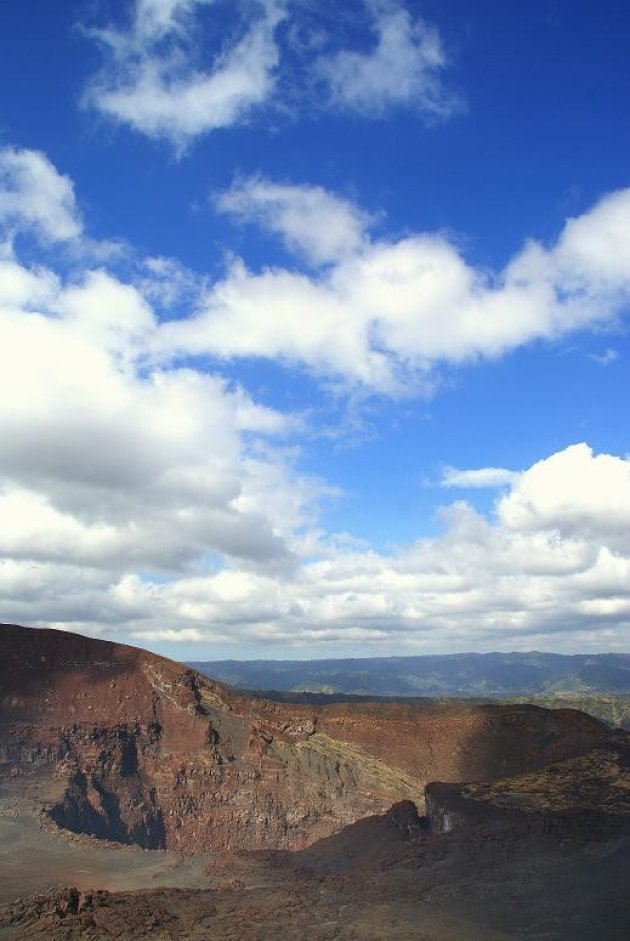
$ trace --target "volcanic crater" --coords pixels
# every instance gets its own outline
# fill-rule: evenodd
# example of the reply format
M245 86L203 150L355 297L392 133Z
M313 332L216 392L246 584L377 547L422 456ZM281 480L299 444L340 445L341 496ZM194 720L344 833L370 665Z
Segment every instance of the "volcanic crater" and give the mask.
M487 924L483 935L470 928L470 898L490 881L517 879L517 867L538 852L543 867L573 866L578 882L588 870L593 845L617 854L619 879L608 879L600 892L616 892L624 871L630 873L630 736L576 710L520 705L448 703L339 702L323 705L271 701L238 692L177 663L139 649L59 631L0 624L0 795L37 781L39 824L55 833L100 844L156 850L191 859L191 882L180 885L167 873L170 890L153 890L153 895L88 893L73 887L14 902L0 914L0 937L25 938L59 929L61 937L109 937L117 924L163 910L161 925L142 925L126 937L254 938L299 937L336 938L419 937L412 928L378 934L385 889L411 927L433 896L427 885L452 885L452 898L468 899L464 910L438 891L444 917L426 939L495 937L486 913L475 915ZM265 885L273 895L251 922L246 915ZM364 899L364 910L342 902L350 887ZM511 907L504 918L530 918L530 908ZM304 927L317 910L323 919L317 934ZM557 847L569 847L570 861L555 863ZM461 922L458 936L448 931L456 909ZM551 913L558 925L567 890ZM612 911L626 904L617 893ZM164 865L150 877L165 878ZM512 891L527 892L528 880ZM530 937L498 933L496 938Z

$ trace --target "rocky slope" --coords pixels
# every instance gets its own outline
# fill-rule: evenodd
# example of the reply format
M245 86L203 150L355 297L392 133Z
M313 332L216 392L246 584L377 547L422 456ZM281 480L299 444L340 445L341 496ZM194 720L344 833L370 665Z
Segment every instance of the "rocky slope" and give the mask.
M630 877L630 838L624 836L595 842L512 829L509 835L476 829L437 835L420 827L412 805L400 804L384 815L360 821L338 834L295 854L277 851L242 854L227 861L229 871L222 877L212 871L206 890L162 888L138 892L116 892L59 888L0 907L0 938L5 941L31 941L34 937L53 941L107 941L112 938L128 941L309 941L550 941L627 941L630 900L627 888Z
M547 765L543 768L488 782L451 783L431 782L425 790L427 820L432 832L443 833L479 828L495 831L508 828L531 832L540 832L598 840L630 833L630 735L620 733L603 746L583 755Z
M410 800L423 810L425 785L431 781L490 781L539 769L607 746L612 733L595 720L571 710L548 711L530 706L481 706L427 707L396 704L345 703L326 707L273 703L241 695L176 663L141 650L55 631L0 625L0 773L18 774L35 765L48 769L59 780L60 797L48 810L50 820L72 830L152 848L167 846L188 853L220 848L301 848L369 815L381 813L397 801Z

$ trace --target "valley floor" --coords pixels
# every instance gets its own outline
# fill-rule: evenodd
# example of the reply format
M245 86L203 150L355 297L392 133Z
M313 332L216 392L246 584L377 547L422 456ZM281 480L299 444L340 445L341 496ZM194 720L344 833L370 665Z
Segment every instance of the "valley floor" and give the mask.
M53 795L58 784L48 773L27 778L3 779L0 783L0 904L47 890L59 885L70 884L82 890L97 887L111 891L136 890L159 886L196 888L208 885L203 871L208 862L208 857L188 857L182 861L175 853L167 851L145 851L139 847L110 844L41 825L40 809Z
M591 842L559 840L532 835L506 840L506 834L474 832L437 835L419 831L406 838L388 815L355 825L350 836L341 834L300 853L263 852L179 860L168 852L111 846L40 828L36 808L49 781L25 786L22 778L20 787L3 784L0 794L0 897L0 939L4 941L118 938L127 941L283 941L524 941L627 941L630 918L630 837ZM79 891L50 888L66 883Z

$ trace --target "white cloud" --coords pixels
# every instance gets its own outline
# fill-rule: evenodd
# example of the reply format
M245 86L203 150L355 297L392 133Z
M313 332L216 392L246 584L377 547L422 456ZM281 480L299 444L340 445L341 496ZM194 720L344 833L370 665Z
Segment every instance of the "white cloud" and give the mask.
M73 562L11 560L0 565L0 594L11 617L32 621L79 622L82 630L103 630L146 644L165 642L241 644L285 653L294 646L316 654L353 649L358 641L364 654L390 651L393 641L399 651L486 649L602 649L624 649L630 641L630 543L619 538L623 527L611 527L608 502L592 496L606 492L624 521L630 513L628 486L629 461L610 455L595 455L580 444L553 455L523 471L507 496L498 499L493 516L484 517L463 501L443 509L443 535L423 539L388 555L320 541L319 559L305 560L290 570L267 572L234 562L221 570L178 575L165 581L132 573L118 575ZM575 471L570 502L557 487L559 468ZM520 516L510 510L525 500L536 515ZM588 509L576 515L572 509L579 504Z
M173 298L192 292L187 272L169 259L147 259L136 283L126 282L104 268L87 268L81 251L69 257L71 270L63 276L41 265L27 265L11 247L0 261L0 557L29 565L73 567L108 573L108 580L130 569L151 572L193 571L197 565L219 564L222 558L247 558L252 566L290 566L312 522L313 508L330 488L297 472L296 459L284 440L301 428L300 421L254 401L243 389L205 371L154 363L149 353L159 329L151 301L158 283L170 286ZM75 237L73 186L41 155L26 151L5 151L10 167L36 169L40 179L62 185L19 190L17 198L3 201L6 233L16 224L35 224L50 237Z
M609 546L623 545L624 550L630 550L630 462L605 454L594 456L589 446L581 442L534 465L524 474L519 477L511 492L498 503L498 512L504 525L521 530L554 529L566 536L576 532L605 536Z
M164 325L158 345L166 352L207 353L224 358L259 356L304 366L317 375L369 391L395 395L415 394L438 365L500 356L536 339L554 339L581 329L616 322L630 301L630 238L621 238L630 220L630 189L612 193L578 218L568 220L555 245L547 247L530 240L502 271L492 274L469 265L455 245L438 233L419 233L392 240L370 238L367 218L345 201L316 188L288 186L256 180L242 182L224 198L221 207L258 222L307 254L310 260L330 263L313 276L293 267L249 271L243 261L235 260L223 280L209 286L197 317ZM311 226L301 225L300 208ZM613 260L607 253L616 238Z
M0 224L16 230L33 230L38 236L51 241L63 241L77 238L81 234L82 225L75 199L73 185L68 178L60 174L44 154L37 151L3 146L0 150Z
M589 213L577 218L569 219L557 245L556 256L559 265L566 277L573 277L577 285L583 285L585 290L589 290L594 284L604 289L612 282L624 281L628 285L628 263L630 256L630 188L604 196Z
M396 3L367 4L374 14L373 30L376 40L374 48L368 53L345 50L321 58L317 64L318 72L328 85L332 104L337 107L357 112L370 117L380 117L393 106L412 107L430 119L445 118L462 107L461 102L445 88L440 74L448 65L438 30L419 18L413 19L407 10Z
M397 3L360 2L350 30L334 8L319 15L325 53L315 46L290 40L304 29L314 11L303 4L280 0L137 0L126 25L84 31L88 37L98 41L104 53L104 66L88 84L83 103L151 138L169 140L181 154L195 138L216 130L245 123L264 108L276 108L284 114L310 113L333 107L353 110L369 117L380 117L390 108L402 105L413 108L429 119L443 119L461 109L461 102L446 90L441 77L448 63L436 28L411 15ZM354 50L365 27L376 42L369 54ZM287 37L277 27L288 22Z
M210 5L214 0L136 0L135 17L135 30L141 38L156 40L174 30L181 30L187 25L187 21L197 6Z
M602 354L591 354L590 358L595 362L602 366L608 366L617 360L619 357L617 350L608 347Z
M369 216L350 202L330 193L321 187L284 185L259 177L239 180L217 200L217 207L243 221L256 222L264 228L280 236L288 248L301 254L315 265L334 263L357 253L364 245L366 228L370 221Z
M443 469L443 473L440 485L445 488L498 488L514 483L519 477L518 473L504 468L489 467L476 469L462 470L448 466Z
M51 300L57 317L0 308L0 436L3 442L0 465L0 551L11 557L63 561L121 569L134 564L150 570L170 570L194 564L208 552L247 557L262 564L291 557L290 536L282 519L272 517L277 498L267 501L259 476L266 472L271 489L301 487L299 478L280 457L251 454L244 435L256 440L290 430L290 420L253 402L242 389L231 389L223 379L184 369L145 369L142 345L155 327L150 310L135 289L99 272L91 272L80 287L61 288ZM308 496L316 500L318 489L314 483Z
M203 366L175 366L168 352L180 348L290 357L320 372L388 391L399 391L393 380L428 368L436 359L498 354L534 336L552 336L619 313L629 286L622 247L614 265L599 252L611 229L619 233L626 202L622 192L568 224L554 247L531 244L494 280L468 267L451 244L435 236L417 235L390 243L357 233L348 203L316 197L314 219L340 212L347 257L315 277L280 269L253 274L237 264L220 284L205 286L205 312L197 319L161 325L152 306L156 277L180 298L190 292L189 273L167 259L146 261L134 283L78 260L68 274L24 262L13 248L0 257L0 602L3 620L61 626L149 643L191 642L243 643L282 652L295 645L320 653L361 645L362 651L414 650L628 646L630 636L630 461L612 454L594 454L586 444L574 445L514 473L499 467L446 471L446 483L502 486L491 513L483 516L462 500L441 510L442 533L385 554L321 529L320 506L335 489L300 472L290 437L303 431L298 419L269 408ZM304 193L272 191L271 226L319 259L326 257L325 239L310 242L286 212ZM52 200L49 217L12 209L3 218L8 231L17 218L34 219L43 232L58 232L58 201ZM254 197L252 215L259 219L260 201ZM514 308L512 291L523 294Z
M239 37L215 50L209 67L195 64L202 59L197 50L198 27L195 15L209 0L136 0L131 27L125 30L105 29L88 33L100 41L106 51L106 64L88 87L85 102L109 117L153 138L170 140L180 152L197 136L242 122L248 118L253 108L266 102L273 93L278 55L273 33L284 15L281 0L259 0L248 8L248 24ZM257 11L252 18L251 6Z
M498 499L494 518L481 517L467 503L457 502L444 510L444 534L406 547L389 556L353 549L330 548L328 557L305 562L289 576L254 573L241 568L157 585L129 578L112 590L131 618L143 612L147 623L138 626L138 638L149 643L163 622L172 630L196 627L207 641L304 647L321 653L361 641L363 652L388 651L394 638L397 650L520 649L566 647L568 635L574 647L600 649L603 637L619 649L630 641L630 544L611 546L608 506L592 499L592 489L607 490L625 518L630 511L630 496L626 487L630 463L612 455L594 455L584 446L574 446L547 458L521 474L508 497ZM567 517L566 501L556 487L558 465L574 466L577 459L582 476L575 476L573 500L590 507L589 513L573 520L570 532L562 526ZM533 505L547 508L534 527L530 518L520 521L506 512L506 504L521 497L524 489Z
M175 259L162 256L144 258L141 262L141 274L137 282L143 297L166 316L174 317L180 309L184 315L195 306L200 291L205 281Z

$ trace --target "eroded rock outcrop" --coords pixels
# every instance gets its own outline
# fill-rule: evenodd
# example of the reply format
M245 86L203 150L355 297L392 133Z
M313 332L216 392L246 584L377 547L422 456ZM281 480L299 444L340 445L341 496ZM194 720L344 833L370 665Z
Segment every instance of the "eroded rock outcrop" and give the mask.
M0 625L0 756L5 770L36 764L48 767L63 783L63 794L48 812L57 825L94 836L151 847L167 846L189 853L220 848L302 848L368 815L381 814L398 801L409 800L423 810L425 785L430 780L483 781L527 771L590 752L610 734L599 722L572 710L549 711L529 706L420 707L395 704L346 704L319 707L268 702L241 695L164 658L137 649L67 633Z
M426 816L431 832L443 834L478 828L493 830L512 828L522 832L555 833L564 838L579 837L591 840L605 839L630 832L630 741L625 733L611 736L605 747L594 749L586 754L550 764L543 768L487 782L452 783L430 782L425 789Z

